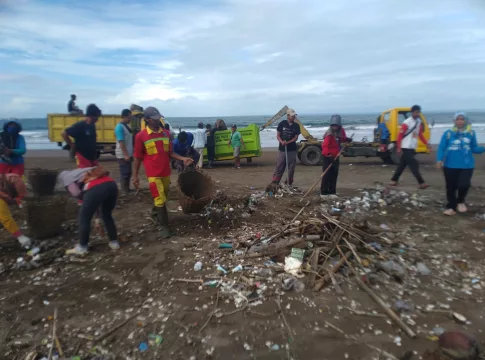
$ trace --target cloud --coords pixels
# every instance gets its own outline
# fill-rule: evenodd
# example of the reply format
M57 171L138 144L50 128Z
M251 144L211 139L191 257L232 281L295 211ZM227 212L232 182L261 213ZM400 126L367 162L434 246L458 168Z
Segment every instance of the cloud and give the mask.
M272 114L286 103L300 112L364 112L419 102L427 109L483 108L483 85L485 78L485 31L485 7L478 1L447 0L409 1L393 0L344 0L329 3L317 0L231 0L160 2L144 0L134 4L127 1L97 2L93 0L60 2L44 0L8 0L0 9L0 82L0 117L33 117L65 110L69 93L77 93L80 106L95 102L106 112L116 113L133 103L156 105L167 116L188 116Z

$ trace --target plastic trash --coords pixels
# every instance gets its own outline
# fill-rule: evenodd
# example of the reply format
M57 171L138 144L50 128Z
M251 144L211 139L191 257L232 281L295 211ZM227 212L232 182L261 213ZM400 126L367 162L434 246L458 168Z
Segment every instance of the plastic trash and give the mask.
M242 250L237 249L239 250L234 250L234 255L239 256L241 256L245 254L245 252L246 251Z
M414 311L414 305L410 302L405 301L401 300L397 300L399 301L396 301L393 307L393 309L397 312L410 312Z
M219 248L224 249L232 249L233 247L233 245L229 243L221 243L220 245L219 243Z
M303 276L299 274L303 262L291 256L287 256L289 257L285 257L285 260L284 271L292 275L299 277Z
M431 271L424 263L421 262L416 264L417 272L421 275L425 276L430 275Z
M201 261L197 261L194 266L194 270L196 271L200 271L201 270L203 265Z
M403 266L399 265L399 264L392 260L388 260L390 261L381 262L378 264L380 268L386 272L399 280L402 280L406 274L406 271Z
M163 337L162 337L159 335L153 334L149 334L149 341L150 345L155 346L157 347L161 345L163 341Z
M228 271L218 264L216 267L218 271L223 272L221 273L227 274L228 272Z
M259 269L256 273L257 276L264 277L270 277L274 274L273 273L272 269L264 268L263 269Z
M149 348L148 344L145 342L141 342L139 345L139 350L140 352L144 352L148 350Z
M283 290L288 291L294 290L294 291L298 292L302 292L305 288L305 284L296 278L288 277L282 281L282 286Z
M39 252L40 254L41 249L38 247L36 247L32 249L27 252L27 255L32 256L34 256L38 254Z
M243 266L242 265L238 265L232 269L231 272L233 273L237 272L241 272L243 270Z

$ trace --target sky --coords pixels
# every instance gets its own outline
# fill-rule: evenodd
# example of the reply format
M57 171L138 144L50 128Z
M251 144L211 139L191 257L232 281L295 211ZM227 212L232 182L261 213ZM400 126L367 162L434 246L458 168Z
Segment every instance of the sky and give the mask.
M284 104L294 108L298 113L373 112L393 107L419 104L426 110L485 109L485 3L481 0L349 0L330 1L316 0L142 0L136 1L0 0L0 117L39 117L49 113L66 113L70 93L78 94L77 104L82 108L94 102L106 113L119 113L133 103L145 106L155 106L166 116L207 116L275 114Z

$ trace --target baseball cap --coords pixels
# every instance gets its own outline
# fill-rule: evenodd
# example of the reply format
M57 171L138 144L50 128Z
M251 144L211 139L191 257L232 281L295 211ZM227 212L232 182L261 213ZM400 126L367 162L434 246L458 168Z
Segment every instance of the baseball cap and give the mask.
M287 115L291 116L295 116L297 115L295 111L296 110L290 109L289 108L286 112Z
M161 115L157 108L153 107L147 107L144 111L144 116L145 118L149 118L155 120L160 120L161 118L165 118Z
M230 127L233 128L237 128L237 126L238 125L234 124Z

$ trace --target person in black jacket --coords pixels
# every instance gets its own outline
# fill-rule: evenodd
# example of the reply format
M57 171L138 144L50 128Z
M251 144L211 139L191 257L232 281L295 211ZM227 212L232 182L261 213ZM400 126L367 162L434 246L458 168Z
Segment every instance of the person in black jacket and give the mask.
M215 159L215 133L218 129L215 127L213 130L211 125L207 123L206 127L207 141L206 145L207 149L208 165L209 168L212 168L213 162Z

